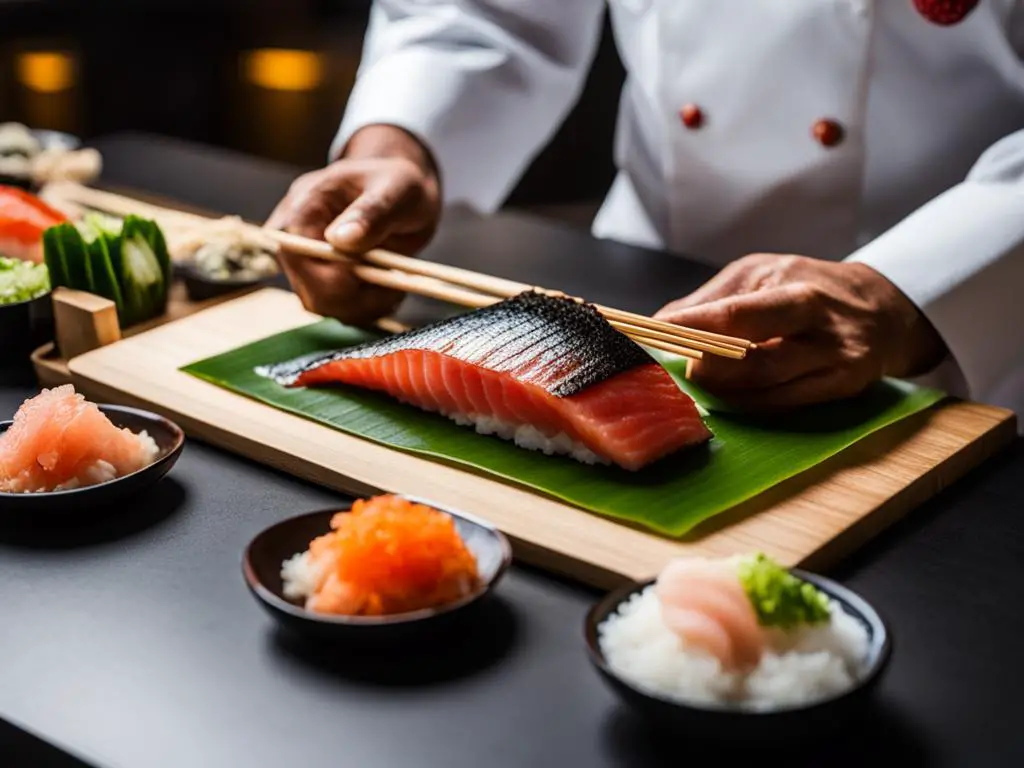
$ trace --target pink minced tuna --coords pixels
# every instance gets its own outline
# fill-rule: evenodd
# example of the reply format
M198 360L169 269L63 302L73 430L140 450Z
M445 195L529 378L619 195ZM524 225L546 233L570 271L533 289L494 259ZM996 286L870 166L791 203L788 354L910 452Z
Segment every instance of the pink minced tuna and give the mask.
M134 472L152 463L159 453L158 447L146 431L136 435L129 430L116 428L104 414L69 385L47 390L24 402L15 416L13 425L0 436L0 492L13 493L57 491L103 483Z

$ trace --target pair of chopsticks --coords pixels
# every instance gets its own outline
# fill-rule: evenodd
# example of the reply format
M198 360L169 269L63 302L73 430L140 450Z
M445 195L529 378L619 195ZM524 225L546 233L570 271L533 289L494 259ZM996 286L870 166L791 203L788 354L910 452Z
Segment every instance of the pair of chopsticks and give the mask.
M271 241L288 252L326 261L336 261L351 264L355 274L365 282L407 293L415 294L471 308L482 308L527 291L533 291L583 301L560 292L441 264L419 260L380 249L357 255L341 253L326 242L242 222L242 226L254 242L265 244ZM645 346L692 359L701 359L705 353L741 360L754 345L748 340L675 325L644 316L600 305L594 305L613 327ZM209 225L214 219L156 206L129 198L71 183L57 183L46 188L46 197L120 216L134 214L147 217L170 226Z

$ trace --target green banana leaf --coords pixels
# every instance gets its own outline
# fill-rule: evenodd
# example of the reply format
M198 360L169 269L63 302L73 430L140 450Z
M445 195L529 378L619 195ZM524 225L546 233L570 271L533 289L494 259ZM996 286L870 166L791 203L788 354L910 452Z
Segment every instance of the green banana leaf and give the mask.
M584 465L573 460L526 450L495 437L482 436L445 418L398 403L384 395L354 388L287 389L254 373L255 366L283 361L312 352L348 346L374 337L370 334L326 319L184 367L185 372L222 387L334 428L399 449L469 467L486 474L523 485L587 510L642 526L661 534L676 537L684 535L696 525L816 465L873 432L935 404L945 396L940 392L897 381L882 381L857 399L808 408L784 416L754 417L714 410L715 402L684 379L685 360L657 356L684 389L701 404L715 437L708 445L672 456L635 473L613 467Z

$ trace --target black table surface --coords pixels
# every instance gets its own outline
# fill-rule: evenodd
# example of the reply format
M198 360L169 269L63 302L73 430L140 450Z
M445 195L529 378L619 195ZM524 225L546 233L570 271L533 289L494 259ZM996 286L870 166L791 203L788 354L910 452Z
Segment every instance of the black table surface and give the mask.
M412 648L403 660L327 658L281 638L242 584L240 552L255 532L283 517L337 502L337 495L193 441L170 477L128 513L89 529L0 538L0 719L0 766L87 765L123 768L406 766L668 766L699 758L683 732L670 739L653 733L620 707L587 664L582 639L582 618L598 593L522 567L512 569L478 634L426 657ZM832 572L883 611L895 632L895 656L871 714L854 732L824 746L789 745L786 762L799 765L889 765L1024 765L1020 639L1024 634L1024 445L1018 444L951 487ZM586 234L510 213L489 220L458 216L444 226L428 257L579 293L599 301L646 312L702 282L710 270L679 258L593 240ZM296 171L247 158L146 136L120 135L96 143L107 158L105 180L256 219L266 216ZM0 373L0 415L11 413L35 388L28 373L8 364ZM430 314L431 306L410 302L407 317Z

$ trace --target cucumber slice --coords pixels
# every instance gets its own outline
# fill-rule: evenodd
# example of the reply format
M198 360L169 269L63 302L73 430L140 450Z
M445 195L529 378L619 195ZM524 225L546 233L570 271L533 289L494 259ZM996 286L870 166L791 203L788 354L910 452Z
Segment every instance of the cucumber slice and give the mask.
M64 273L66 277L66 287L77 290L92 291L91 271L88 264L88 258L85 243L77 229L71 223L64 223L57 228L57 236L59 241Z
M89 252L89 245L82 236L82 233L75 227L70 227L62 232L64 240L70 243L65 248L65 255L74 252L80 253L85 273L85 282L81 290L91 293L96 293L96 281L92 273L92 258ZM75 234L71 233L74 228Z
M131 227L126 223L121 244L121 261L124 274L121 287L125 310L125 324L129 325L149 319L161 313L166 306L166 286L159 260L142 232L136 227Z
M172 264L167 244L161 229L155 222L149 222L151 231L149 241L160 264L162 269L166 285L170 286L172 282Z
M100 236L104 241L114 275L115 281L119 287L123 285L124 272L121 254L122 249L121 247L122 239L120 234L114 235L105 233Z
M116 278L107 244L107 237L98 232L96 237L88 246L89 259L91 266L95 293L113 301L121 314L123 306L123 300L119 284Z
M51 286L56 287L68 287L68 279L64 267L64 263L57 226L45 230L42 237L44 257L44 261L50 276Z

